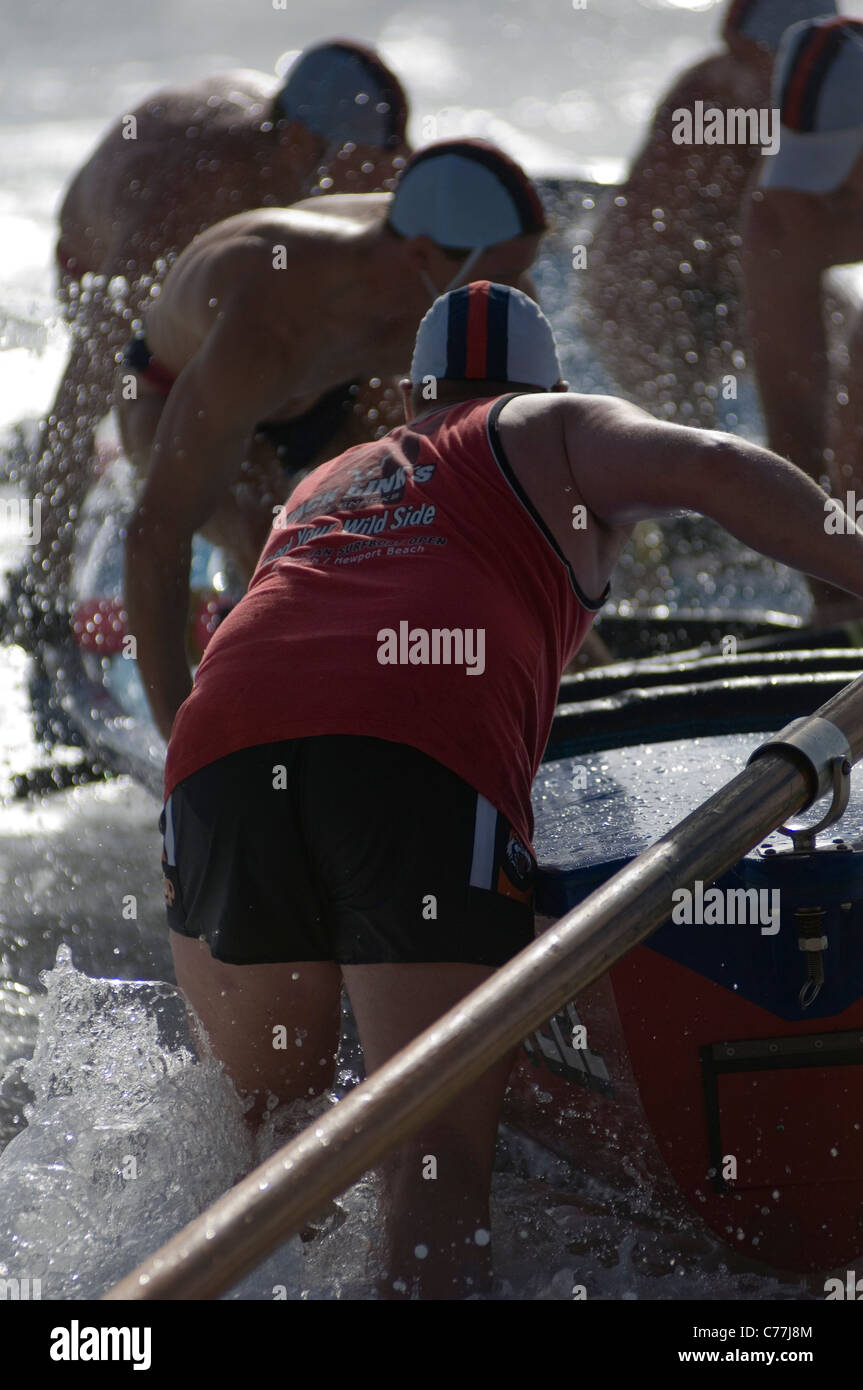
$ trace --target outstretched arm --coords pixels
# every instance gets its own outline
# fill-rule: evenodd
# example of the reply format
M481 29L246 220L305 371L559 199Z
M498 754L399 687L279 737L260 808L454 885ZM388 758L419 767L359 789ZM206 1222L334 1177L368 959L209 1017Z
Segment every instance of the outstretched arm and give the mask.
M614 398L575 398L565 417L565 438L573 481L593 514L610 527L627 527L642 519L688 509L711 517L743 543L773 559L863 598L863 529L839 529L825 492L796 466L777 455L733 435L664 423L626 402Z
M151 468L138 505L127 529L125 592L130 628L136 639L139 668L157 726L167 739L176 713L192 687L185 647L192 537L217 510L239 474L256 422L280 407L288 393L292 353L291 345L257 325L250 329L248 315L227 314L181 374L165 406L154 443Z

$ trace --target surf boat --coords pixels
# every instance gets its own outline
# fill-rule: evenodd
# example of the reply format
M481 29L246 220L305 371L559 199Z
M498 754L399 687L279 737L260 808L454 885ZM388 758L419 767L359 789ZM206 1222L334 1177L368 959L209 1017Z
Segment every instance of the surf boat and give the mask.
M506 1113L508 1123L624 1192L651 1194L668 1210L687 1208L733 1251L762 1269L813 1275L854 1266L863 1256L863 788L858 775L843 815L816 833L793 825L770 835L715 883L676 884L670 919L530 1038L513 1072ZM536 905L547 926L577 905L743 768L765 733L815 709L863 669L863 652L850 646L656 659L605 667L565 681L551 742L533 790L540 875Z

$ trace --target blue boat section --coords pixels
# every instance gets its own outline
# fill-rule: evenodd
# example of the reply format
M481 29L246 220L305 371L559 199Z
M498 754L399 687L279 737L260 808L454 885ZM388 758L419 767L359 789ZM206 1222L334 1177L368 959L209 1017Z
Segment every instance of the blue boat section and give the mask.
M710 921L711 909L699 912L710 887L682 884L692 895L693 916L706 916L707 921L668 921L644 943L653 951L681 964L781 1018L795 1021L834 1016L863 995L863 773L853 772L851 802L843 819L820 837L817 854L791 856L789 839L775 831L715 884L728 904L727 890L756 890L763 913L753 922L755 897L749 893L750 912L722 908L725 917L747 915L746 921ZM537 892L537 912L557 919L661 837L742 769L750 753L764 740L761 735L734 735L636 746L544 763L534 784L535 845L541 868ZM807 976L806 954L799 947L796 909L823 907L824 983L815 1001L804 1010L799 995ZM766 917L771 906L779 906L779 931ZM677 898L676 916L682 917L686 903Z

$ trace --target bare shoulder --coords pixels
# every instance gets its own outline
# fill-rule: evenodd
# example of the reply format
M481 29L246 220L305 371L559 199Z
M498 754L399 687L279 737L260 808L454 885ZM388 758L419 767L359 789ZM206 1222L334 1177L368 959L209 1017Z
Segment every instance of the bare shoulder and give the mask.
M196 239L195 245L207 247L222 243L226 246L236 243L254 243L264 247L283 244L289 253L300 251L312 255L316 248L343 242L364 231L372 224L383 220L390 200L389 194L330 196L304 200L285 208L260 208L230 217L208 229Z
M192 266L206 266L209 274L222 273L254 278L258 273L268 276L271 271L308 273L331 263L333 248L343 248L345 241L357 235L358 227L350 218L325 212L310 211L295 206L288 208L260 208L225 219L202 232L178 257L169 279Z
M269 335L293 337L319 316L322 293L336 297L340 286L352 283L353 256L344 252L344 241L327 229L308 225L308 220L294 213L267 209L234 218L203 234L178 260L169 280L184 259L198 251L199 268L192 267L195 299L249 323L261 325Z
M657 112L664 112L673 107L684 106L698 100L713 100L720 101L735 94L740 84L741 64L729 54L721 52L709 56L680 74L658 104Z
M140 118L153 118L167 124L190 121L198 121L209 126L217 124L227 116L232 120L259 117L276 90L276 79L251 69L237 69L213 74L194 82L182 86L161 88L149 95L133 113Z
M271 208L267 207L237 214L213 225L198 235L183 252L177 264L196 258L248 261L251 269L256 256L265 259L281 246L293 252L303 248L310 248L322 239L328 229L315 224L308 218L292 209Z
M656 422L648 412L620 397L572 392L521 394L505 404L499 412L497 424L502 436L537 429L557 432L561 442L570 441L579 434L604 430L630 430Z
M625 190L629 196L642 191L648 199L667 196L669 189L660 186L660 180L676 180L694 158L700 161L704 154L703 149L673 142L672 135L675 113L681 110L691 110L698 101L711 105L726 106L740 101L738 64L730 55L721 53L710 57L683 72L661 98L655 109L649 129L631 167ZM685 185L677 193L689 198Z
M581 446L591 421L598 427L601 417L608 417L617 403L608 398L566 393L544 393L519 396L503 406L498 414L498 436L511 471L567 559L584 593L597 595L603 590L627 530L607 523L589 485L592 474L603 471L609 450L588 450ZM573 518L590 518L589 526Z
M360 226L366 226L382 220L386 216L393 197L387 193L367 193L363 194L325 194L302 199L291 206L290 213L309 221L303 223L311 228L317 226L354 224Z
M191 91L202 90L208 97L215 96L228 100L250 97L268 97L274 94L279 82L275 77L254 69L231 69L209 76L188 89Z
M527 477L535 475L535 461L538 455L543 458L543 473L548 485L567 487L572 480L572 459L583 456L591 442L600 446L614 428L623 429L627 403L612 398L574 393L542 392L519 395L502 406L496 420L497 437L514 471ZM624 408L620 418L615 408L618 404Z

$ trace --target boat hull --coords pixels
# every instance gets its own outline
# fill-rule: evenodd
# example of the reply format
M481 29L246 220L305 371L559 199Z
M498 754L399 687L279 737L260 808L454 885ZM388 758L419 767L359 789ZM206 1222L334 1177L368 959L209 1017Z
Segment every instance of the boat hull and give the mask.
M863 833L863 798L857 790L844 820L815 855L792 855L783 836L773 834L716 884L723 903L750 889L779 914L746 921L670 920L530 1039L511 1076L506 1121L565 1157L581 1172L594 1175L622 1190L639 1188L668 1209L681 1202L737 1254L777 1271L824 1272L853 1266L863 1255L863 855L852 843ZM632 747L544 764L535 788L536 844L543 869L537 901L550 921L574 906L737 771L759 739L751 735ZM814 1002L800 995L808 980L807 954L799 949L801 910L819 906L824 981ZM690 892L689 907L698 906L696 885L678 885Z

